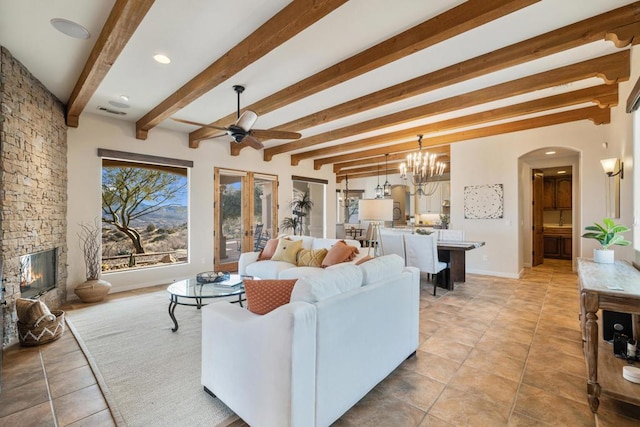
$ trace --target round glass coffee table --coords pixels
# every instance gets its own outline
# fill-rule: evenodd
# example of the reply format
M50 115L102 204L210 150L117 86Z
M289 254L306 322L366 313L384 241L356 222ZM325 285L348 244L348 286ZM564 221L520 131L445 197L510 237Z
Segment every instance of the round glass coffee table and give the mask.
M194 278L187 279L176 282L170 285L167 289L170 295L170 302L168 310L170 317L174 324L173 332L178 331L178 323L174 313L175 309L177 305L194 306L198 309L205 305L204 300L216 298L231 297L237 296L237 301L230 301L234 303L238 303L242 306L244 291L244 287L242 281L245 278L253 278L249 276L242 276L235 274L231 274L229 280L224 282L232 286L224 286L213 283L200 283Z

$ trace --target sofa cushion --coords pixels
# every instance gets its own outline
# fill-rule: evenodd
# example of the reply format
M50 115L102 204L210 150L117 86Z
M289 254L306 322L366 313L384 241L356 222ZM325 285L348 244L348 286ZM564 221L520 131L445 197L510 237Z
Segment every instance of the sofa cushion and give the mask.
M307 276L311 276L321 274L324 270L323 268L315 267L310 267L305 266L301 267L289 268L278 272L278 279L296 279Z
M296 269L294 264L282 261L267 260L263 261L258 261L247 265L245 269L245 273L250 276L253 276L264 279L278 279L283 271L290 269Z
M314 250L301 249L298 253L297 262L297 266L320 267L322 266L322 263L328 252L326 248Z
M363 276L362 285L366 285L383 280L401 273L404 267L404 259L396 254L390 254L376 258L375 258L356 267L362 271Z
M272 239L268 240L264 247L260 252L259 257L258 255L258 260L267 260L271 259L275 252L276 251L279 239Z
M327 254L322 263L322 267L327 267L348 261L351 261L359 252L357 247L352 246L348 245L343 241L337 241L329 250Z
M361 246L359 241L350 239L332 239L318 238L314 238L311 245L311 249L319 249L323 248L330 249L333 245L339 241L342 241L348 245L360 248Z
M358 266L350 264L342 264L325 269L314 275L301 277L297 282L291 295L291 301L301 301L314 303L351 290L360 287L362 283L362 273Z
M298 240L280 239L277 246L276 250L274 254L271 258L271 260L276 261L284 261L289 263L296 264L297 254L302 246L302 241Z
M316 249L312 247L312 246L315 239L314 237L308 236L290 235L286 235L286 238L296 241L301 241L302 243L302 249Z
M247 302L247 309L253 313L263 315L283 305L289 303L292 291L297 280L257 280L245 279L243 280Z

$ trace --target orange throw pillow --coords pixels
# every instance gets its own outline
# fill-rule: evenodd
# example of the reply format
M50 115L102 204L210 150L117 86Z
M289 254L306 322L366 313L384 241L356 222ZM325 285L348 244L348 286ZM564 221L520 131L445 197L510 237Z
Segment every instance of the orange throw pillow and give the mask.
M261 251L258 257L258 260L270 260L274 254L276 250L278 243L279 239L275 238L277 239L272 239L268 240L264 247Z
M359 252L357 247L351 246L347 244L343 241L339 241L331 247L324 259L322 263L322 267L329 267L329 266L352 260Z
M285 280L254 280L247 279L243 280L247 304L247 309L253 313L262 315L266 314L275 309L290 302L291 294L297 279Z
M366 256L365 256L356 262L355 265L360 265L370 260L375 259L372 256L368 255Z

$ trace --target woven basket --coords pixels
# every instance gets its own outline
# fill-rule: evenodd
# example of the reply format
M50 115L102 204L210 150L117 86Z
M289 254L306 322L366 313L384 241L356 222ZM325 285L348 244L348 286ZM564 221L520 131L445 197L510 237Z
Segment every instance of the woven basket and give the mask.
M58 310L52 310L51 313L55 315L56 319L52 321L48 320L42 320L36 324L26 325L19 321L17 322L19 341L22 346L35 346L54 341L61 337L65 331L64 311Z

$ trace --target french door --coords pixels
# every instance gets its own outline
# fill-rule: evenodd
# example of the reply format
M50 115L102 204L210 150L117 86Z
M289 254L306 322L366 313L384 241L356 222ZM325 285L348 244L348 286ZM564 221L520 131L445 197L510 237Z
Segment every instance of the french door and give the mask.
M240 254L260 249L268 239L277 233L277 176L244 171L216 168L214 169L214 270L219 271L237 271Z

